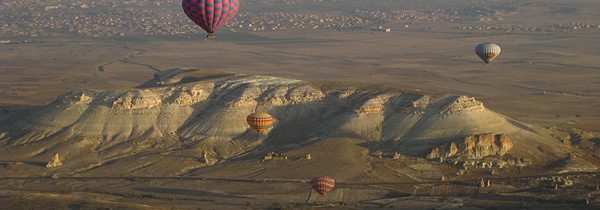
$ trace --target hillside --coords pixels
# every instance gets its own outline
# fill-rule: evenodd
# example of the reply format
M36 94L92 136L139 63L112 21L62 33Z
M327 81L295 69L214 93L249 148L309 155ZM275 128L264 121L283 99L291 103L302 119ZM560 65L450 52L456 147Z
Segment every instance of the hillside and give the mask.
M409 158L425 158L435 149L471 135L489 133L500 134L510 139L511 147L502 151L500 159L507 161L514 159L528 160L531 164L542 166L565 157L574 150L570 145L562 143L547 129L521 123L486 108L482 102L468 96L444 95L428 95L404 92L391 88L350 86L330 83L317 83L265 76L245 75L203 70L172 70L155 75L154 79L132 90L114 91L77 90L61 95L58 99L16 122L2 127L0 136L1 152L15 160L47 162L53 153L60 153L66 165L55 170L64 174L125 175L179 175L212 174L216 176L225 174L242 177L255 176L287 178L302 178L320 168L348 179L360 177L371 179L391 179L384 174L369 174L373 155L387 157L394 153ZM279 162L276 167L251 175L256 169L251 160L261 160L264 154L273 151L298 159L308 152L320 160L309 164L295 161ZM276 119L274 125L263 136L250 129L245 120L246 116L255 111L266 111ZM206 151L211 163L198 162L202 152ZM467 157L479 159L497 153L485 153L485 156ZM27 170L37 171L42 170L32 167ZM5 171L6 176L17 172ZM344 166L344 173L336 172ZM288 173L292 169L299 173Z

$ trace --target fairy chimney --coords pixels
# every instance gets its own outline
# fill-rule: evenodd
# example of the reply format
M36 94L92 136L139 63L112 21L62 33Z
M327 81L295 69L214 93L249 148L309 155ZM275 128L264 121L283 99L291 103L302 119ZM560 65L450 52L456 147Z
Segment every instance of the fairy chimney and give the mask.
M311 154L309 153L305 155L305 159L308 160L312 159L311 158Z
M207 156L207 152L206 151L202 151L202 156L200 160L202 162L206 164L209 164L210 162Z
M395 151L393 158L395 160L400 158L401 157L400 153L396 152Z
M52 158L47 164L46 166L47 168L58 167L63 165L62 161L61 161L58 153L54 153L53 157Z

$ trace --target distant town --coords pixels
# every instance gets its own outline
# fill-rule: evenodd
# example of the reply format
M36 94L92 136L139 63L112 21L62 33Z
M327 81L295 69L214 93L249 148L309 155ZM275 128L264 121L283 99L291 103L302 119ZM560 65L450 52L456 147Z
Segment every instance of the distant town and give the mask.
M70 1L56 0L35 1L30 0L20 1L0 1L0 36L25 37L50 36L60 34L72 34L95 37L171 35L205 33L190 21L181 10L179 0L164 1L136 0L121 1L115 0L74 0ZM301 30L323 30L356 31L372 30L381 31L402 30L423 30L418 25L429 22L454 22L457 30L470 30L548 32L600 31L600 24L574 22L543 26L503 24L502 18L516 14L509 8L488 8L471 6L462 8L429 9L421 11L390 8L384 10L375 8L353 9L335 11L287 10L280 7L271 7L261 10L255 9L272 1L263 0L241 1L242 8L251 8L247 11L242 9L234 20L230 21L222 30L246 32ZM293 5L304 3L303 1L287 0L277 3ZM310 5L327 4L327 2L314 0ZM8 44L10 40L3 40L0 44ZM396 28L389 28L392 24Z

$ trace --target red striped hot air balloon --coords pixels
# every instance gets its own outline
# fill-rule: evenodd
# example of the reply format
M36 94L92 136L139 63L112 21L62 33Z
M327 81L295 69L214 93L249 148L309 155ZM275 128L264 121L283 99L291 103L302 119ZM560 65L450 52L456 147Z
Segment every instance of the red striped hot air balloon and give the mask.
M220 26L226 24L230 20L234 18L238 11L239 5L238 0L183 0L182 5L183 9L187 16L199 26L209 33L208 38L213 38L216 36L212 35Z
M256 112L251 114L246 118L247 122L250 126L251 127L259 133L261 133L261 134L271 126L273 122L273 119L271 115L267 113L263 112Z
M334 188L335 184L335 180L333 178L326 176L320 176L318 177L313 177L310 182L311 186L311 188L321 195L323 195L330 191Z

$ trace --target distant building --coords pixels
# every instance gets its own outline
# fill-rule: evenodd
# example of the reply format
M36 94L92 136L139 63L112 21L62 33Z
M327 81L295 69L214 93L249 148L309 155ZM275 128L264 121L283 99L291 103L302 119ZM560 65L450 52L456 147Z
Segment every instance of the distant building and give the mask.
M391 28L383 27L384 26L380 26L374 29L371 29L371 31L378 31L387 32L391 32Z

